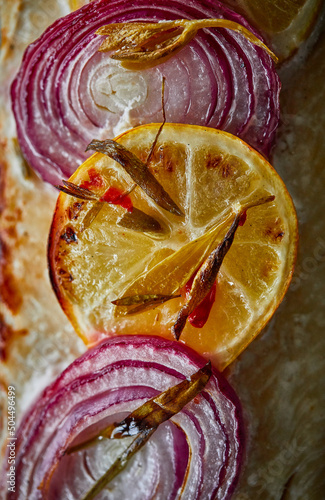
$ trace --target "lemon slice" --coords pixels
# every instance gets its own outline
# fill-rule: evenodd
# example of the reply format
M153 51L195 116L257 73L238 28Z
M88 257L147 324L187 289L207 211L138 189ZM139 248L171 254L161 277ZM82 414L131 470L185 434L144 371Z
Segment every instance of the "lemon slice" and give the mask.
M219 130L189 125L165 124L152 156L150 170L185 215L184 218L161 209L139 186L129 193L133 206L154 218L164 230L158 233L147 233L120 226L119 222L127 210L121 206L105 203L94 220L85 229L83 221L88 219L95 202L81 200L64 193L59 195L49 239L49 265L52 282L60 303L78 333L87 344L93 344L103 337L120 334L149 334L172 338L171 329L185 300L184 285L211 251L220 243L228 230L236 210L253 200L271 195L275 195L275 201L249 209L245 224L238 228L232 245L218 273L216 298L207 322L203 328L195 328L187 322L181 337L182 341L213 361L221 369L225 368L254 338L269 320L282 299L291 279L296 254L297 236L297 221L293 203L280 177L264 158L240 139ZM72 183L89 188L100 197L108 189L129 190L133 181L117 162L100 153L96 153L80 166L70 179ZM153 124L136 128L121 135L117 141L145 161L155 138L159 125ZM128 308L112 305L113 300L131 295L172 294L182 294L154 308L133 315L128 313Z
M322 0L243 0L237 1L231 0L230 5L233 5L234 9L240 11L255 27L263 32L274 51L281 61L288 58L298 49L300 45L309 35L312 28L316 21L323 4Z

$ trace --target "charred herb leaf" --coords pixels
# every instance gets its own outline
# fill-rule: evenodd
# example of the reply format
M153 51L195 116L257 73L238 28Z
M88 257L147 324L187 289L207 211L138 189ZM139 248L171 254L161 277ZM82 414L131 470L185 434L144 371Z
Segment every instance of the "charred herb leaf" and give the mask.
M197 272L192 285L189 298L186 303L182 308L179 313L176 321L172 328L172 333L178 341L185 326L188 317L202 301L210 291L216 279L223 261L233 242L236 231L243 217L248 209L274 200L274 196L270 196L254 201L250 202L243 207L235 216L233 221L222 242L213 250Z
M122 438L132 436L136 436L131 443L117 459L104 475L98 480L90 491L84 496L83 500L90 500L100 493L105 486L124 469L132 456L141 449L158 427L162 423L169 419L177 413L199 393L203 390L212 374L211 363L209 362L202 368L193 374L190 379L186 379L180 383L170 388L151 399L134 411L125 419L121 422L112 424L105 429L94 438L78 445L67 450L69 454L83 449L96 444L99 438Z
M163 233L164 230L160 223L153 217L134 207L133 208L132 212L127 212L119 219L117 223L119 226L134 230L134 231L147 233Z
M82 223L81 231L83 231L87 229L91 224L97 216L101 210L103 206L103 202L99 201L97 201L90 209L85 216Z
M182 382L163 392L150 400L130 414L128 417L118 424L113 424L108 431L109 436L105 437L121 438L134 435L158 427L162 423L170 418L177 413L200 392L204 388L212 373L210 361L201 369L191 376L190 380L186 379Z
M241 25L235 22L223 19L209 19L193 20L179 19L181 20L158 22L160 23L142 23L136 22L111 24L102 27L96 31L96 35L103 35L108 37L98 49L103 52L115 50L111 58L122 61L123 65L131 68L151 66L161 63L183 48L196 34L199 29L206 28L225 28L230 29L239 33L252 43L264 49L272 58L276 63L278 59L266 45L248 30Z
M160 424L169 419L178 412L200 392L201 392L207 383L212 373L211 364L209 361L207 364L192 375L189 379L187 378L180 383L162 392L149 400L131 413L130 415L120 422L111 424L92 438L72 447L68 448L66 453L69 454L85 449L96 444L98 440L103 438L114 439L138 435L143 432L153 429L157 429Z
M80 199L88 201L95 201L99 198L96 194L89 190L84 188L82 188L73 183L68 181L62 180L63 186L59 185L55 186L57 189L71 196L73 196Z
M89 227L101 210L104 203L111 203L104 198L85 188L83 188L71 182L62 180L63 184L62 186L56 186L56 188L68 195L87 201L95 201L94 205L89 210L83 220L81 231L83 231ZM131 229L138 232L157 233L164 233L165 229L161 225L155 218L134 207L133 207L132 212L127 212L121 217L117 223L119 226ZM136 188L137 184L131 184L133 185L120 195L120 199L128 195Z
M132 457L137 452L144 446L156 429L151 429L150 431L142 433L132 441L132 442L125 450L117 459L107 471L95 484L92 488L83 498L83 500L91 500L93 499L126 467L129 461Z
M81 228L81 232L88 228L99 213L103 206L103 202L99 200L99 196L90 190L79 186L69 181L62 180L63 186L59 185L55 187L59 190L71 196L87 201L93 201L95 202L86 215L83 220Z
M174 298L180 297L180 295L172 294L174 295L166 295L152 294L150 295L139 295L129 296L119 299L112 301L113 304L117 306L122 306L126 307L131 306L132 308L126 313L129 315L138 313L150 308L150 309L163 303Z
M163 121L160 126L157 133L147 158L146 164L147 166L149 165L158 141L158 139L166 122L165 105L164 95L165 85L165 77L163 77L162 80L161 98L162 104Z
M162 29L159 23L133 22L127 23L117 23L105 25L98 29L95 33L98 35L103 35L107 37L99 48L99 51L109 51L118 49L122 50L127 47L135 47L140 46L153 36L159 33L161 33ZM173 28L175 23L171 21L167 21L163 23L164 25L164 30Z
M155 201L158 205L171 213L178 215L184 215L180 209L152 174L145 163L142 162L138 157L128 150L122 145L111 139L108 139L103 141L93 140L88 146L85 151L92 150L105 154L120 164L130 176L136 184L142 188L145 193Z

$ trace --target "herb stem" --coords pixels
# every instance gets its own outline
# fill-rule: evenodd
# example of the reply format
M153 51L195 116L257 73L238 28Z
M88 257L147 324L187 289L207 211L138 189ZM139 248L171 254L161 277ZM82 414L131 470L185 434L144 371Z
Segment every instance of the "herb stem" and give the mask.
M188 300L179 312L175 323L172 327L172 333L176 340L179 340L181 334L185 326L188 317L202 301L210 291L217 277L218 273L226 255L230 249L234 239L236 231L241 222L243 216L248 209L273 201L275 197L271 195L247 203L236 213L233 221L223 240L210 254L204 262L196 274L192 284Z

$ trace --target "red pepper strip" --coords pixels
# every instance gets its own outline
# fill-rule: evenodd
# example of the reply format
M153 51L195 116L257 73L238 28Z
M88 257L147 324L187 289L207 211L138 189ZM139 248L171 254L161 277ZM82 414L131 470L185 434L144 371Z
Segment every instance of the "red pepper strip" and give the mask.
M240 226L244 226L245 223L247 218L247 210L245 210L242 214L238 224Z
M88 189L95 188L99 188L104 187L105 183L103 178L94 167L93 167L88 170L89 181L84 180L80 186L80 187Z
M216 291L216 280L209 292L199 305L195 308L193 312L189 315L188 320L191 325L196 328L202 328L206 323L209 317L212 308L215 301ZM196 273L191 277L191 278L186 285L186 293L188 299L193 281Z
M133 208L133 204L130 197L122 192L121 190L115 187L111 186L110 186L104 194L99 200L99 201L103 202L107 202L110 204L119 205L124 208L129 212L132 212Z

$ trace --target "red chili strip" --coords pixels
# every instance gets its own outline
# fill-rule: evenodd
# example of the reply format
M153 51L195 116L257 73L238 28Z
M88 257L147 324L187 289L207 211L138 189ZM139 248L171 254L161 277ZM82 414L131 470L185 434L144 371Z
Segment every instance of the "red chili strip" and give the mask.
M216 291L216 280L209 292L199 305L195 308L193 312L189 315L188 320L191 325L196 328L202 328L206 323L209 317L212 308L215 301ZM197 272L195 271L189 281L185 284L186 295L187 299L189 299L192 286L194 278Z
M117 187L110 186L104 194L100 199L99 201L106 202L111 203L109 204L119 205L124 208L129 212L132 212L133 208L133 204L131 199L128 195L124 194L123 193L120 189L116 188Z
M79 186L88 189L95 188L99 188L104 187L105 183L103 178L94 167L93 167L88 170L88 172L89 180L83 181L81 185Z
M215 301L216 293L216 283L215 281L210 291L203 301L198 305L188 318L189 323L196 328L202 328L206 323L209 317L212 308Z

